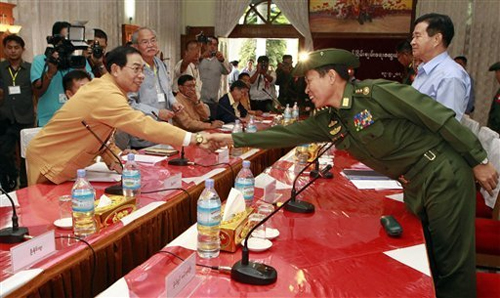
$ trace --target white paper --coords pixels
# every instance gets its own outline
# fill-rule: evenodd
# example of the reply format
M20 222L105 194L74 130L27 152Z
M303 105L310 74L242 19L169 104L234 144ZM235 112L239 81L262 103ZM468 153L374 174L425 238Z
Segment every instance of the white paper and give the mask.
M262 120L262 123L265 124L270 124L274 121L272 120Z
M153 164L153 165L158 163L168 158L168 156L162 156L150 155L140 154L136 154L135 157L135 161L139 163L144 163ZM126 161L127 160L127 156L122 156L122 160Z
M121 221L123 224L125 226L129 224L135 220L152 211L153 210L166 203L167 202L161 201L157 201L159 202L154 202L147 205L122 218Z
M400 202L404 203L404 194L402 193L396 193L398 194L387 195L386 198L387 198Z
M112 204L112 200L107 196L104 194L100 197L98 206L95 208L103 208L108 206Z
M97 162L85 168L87 173L86 174L86 178L91 182L117 182L121 180L121 175L115 172L116 171L109 170L104 162ZM74 178L73 181L75 180Z
M234 126L235 125L231 123L229 124L224 124L220 129L220 130L230 132L233 130Z
M23 270L4 280L0 281L0 297L4 297L8 295L19 288L27 283L43 272L43 269L30 269L28 270Z
M207 179L220 173L225 171L225 169L223 168L217 168L213 170L202 176L198 177L187 177L182 179L185 183L189 183L193 182L197 185L198 185L203 182Z
M0 195L0 207L11 207L12 205L10 201L5 194L1 194L3 195ZM15 206L18 207L20 206L18 201L16 191L13 191L8 193L11 198L13 201Z
M89 171L96 172L111 173L115 173L117 172L108 169L107 165L103 162L97 162L93 164L85 168L85 169L88 173Z
M239 213L245 211L246 206L244 198L242 193L238 190L234 188L231 188L230 192L227 199L222 220L222 221L226 221L232 218L234 214Z
M402 188L401 184L397 181L393 180L349 180L359 189L402 189Z
M172 241L165 246L167 247L171 247L178 246L183 247L187 249L193 250L197 250L197 224L194 224L187 230L180 235Z
M416 270L428 276L431 276L427 255L425 244L421 244L409 247L383 252L388 256Z
M129 289L126 280L122 277L107 289L102 292L97 296L95 297L101 297L101 298L105 297L122 298L128 298L130 297L129 293Z
M262 173L256 177L255 180L255 187L259 188L263 188L263 186L268 184L270 180L275 179L269 175L265 173ZM292 189L292 186L276 180L276 190Z
M240 158L244 160L259 152L259 149L254 149L256 148L252 149L246 152L239 156Z

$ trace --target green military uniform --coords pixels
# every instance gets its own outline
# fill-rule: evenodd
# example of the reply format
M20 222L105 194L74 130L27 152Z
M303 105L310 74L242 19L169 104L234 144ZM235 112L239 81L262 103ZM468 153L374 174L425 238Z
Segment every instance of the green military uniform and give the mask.
M488 119L488 123L487 126L500 134L500 90L499 88L493 99L490 110ZM500 71L500 62L498 62L494 64L489 68L489 71Z
M413 82L416 76L416 72L414 68L413 67L413 63L409 63L411 64L406 67L404 76L402 79L402 84L411 85Z
M340 109L322 108L312 117L304 121L287 126L279 126L253 134L233 133L234 146L247 146L263 148L273 148L315 142L334 142L337 149L345 150L359 160L377 171L402 182L404 188L405 204L422 220L429 256L438 297L475 297L475 199L475 184L471 168L482 162L486 157L486 153L475 136L455 119L452 111L409 86L385 80L368 80L353 85L348 83L344 91Z

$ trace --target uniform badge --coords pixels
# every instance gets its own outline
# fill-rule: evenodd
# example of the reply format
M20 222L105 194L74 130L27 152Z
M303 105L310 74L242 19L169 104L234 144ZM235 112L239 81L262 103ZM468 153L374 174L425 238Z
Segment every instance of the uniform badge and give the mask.
M369 126L374 123L373 118L373 117L370 112L366 109L361 112L355 115L354 118L354 124L356 131L359 131Z
M339 126L330 131L331 136L332 135L335 135L339 133L342 127L343 126Z
M338 123L338 121L332 120L328 126L330 128L334 126Z
M370 88L368 87L364 87L362 91L363 95L368 95L370 91Z

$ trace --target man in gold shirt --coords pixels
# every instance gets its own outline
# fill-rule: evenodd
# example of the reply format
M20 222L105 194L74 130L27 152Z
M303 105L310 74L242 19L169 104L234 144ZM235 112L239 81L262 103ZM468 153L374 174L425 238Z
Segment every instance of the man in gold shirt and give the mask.
M176 96L177 102L183 105L184 109L179 112L174 116L173 121L174 125L191 132L196 132L204 130L218 128L222 127L223 123L222 121L215 120L211 122L208 122L209 116L209 111L208 106L203 103L197 96L196 89L196 79L190 75L181 75L177 82L179 91Z
M100 78L95 79L81 88L52 118L49 122L30 143L27 149L28 173L28 184L49 182L60 184L75 177L77 169L83 168L91 164L96 156L105 153L106 147L102 145L101 141L108 142L116 128L128 133L156 143L168 143L175 146L197 144L206 149L216 149L213 144L205 142L204 137L199 134L195 135L173 126L165 122L159 122L139 111L133 110L128 104L126 93L135 92L139 89L144 78L144 61L138 51L131 47L118 47L106 55L106 67L109 73ZM88 131L83 122L93 132Z

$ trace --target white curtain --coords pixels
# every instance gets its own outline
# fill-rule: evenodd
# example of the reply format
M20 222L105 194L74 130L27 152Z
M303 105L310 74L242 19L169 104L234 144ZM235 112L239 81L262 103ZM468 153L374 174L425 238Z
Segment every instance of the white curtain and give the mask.
M172 78L173 69L175 65L180 59L180 46L181 24L181 1L176 1L140 0L136 0L136 17L133 23L139 26L146 26L151 28L156 31L157 35L159 49L163 52L164 56L165 62L169 68Z
M313 42L311 33L309 25L309 0L272 0L278 6L281 11L290 22L297 30L299 33L305 37L305 51L313 51Z
M26 50L23 56L26 61L31 62L34 56L39 54L43 54L47 46L46 37L52 34L52 24L57 21L67 21L71 23L75 21L88 21L86 25L86 38L93 38L93 28L99 28L105 31L108 36L108 49L112 49L121 43L121 31L120 24L123 17L123 0L117 0L98 1L94 0L74 0L70 1L56 0L33 0L29 1L17 0L10 0L7 2L18 5L14 9L15 24L21 25L22 29L19 35L25 40L26 46Z
M471 0L467 1L445 0L418 0L417 5L416 17L432 12L449 15L453 22L455 30L455 36L448 51L452 58L458 55L465 55L468 59L467 70L474 80L475 96L475 109L472 118L485 125L493 96L499 86L494 78L494 74L487 71L488 67L492 64L500 60L500 20L500 1L486 0Z
M238 23L239 20L251 2L251 0L234 0L230 1L224 0L217 0L216 4L215 13L215 36L228 37L229 35Z
M498 82L496 81L494 72L488 72L488 68L494 63L500 60L500 1L481 1L475 0L472 10L473 14L470 32L467 56L468 60L468 70L474 79L476 91L475 96L476 100L473 118L483 125L486 125L487 116L490 109L493 97L499 87Z

